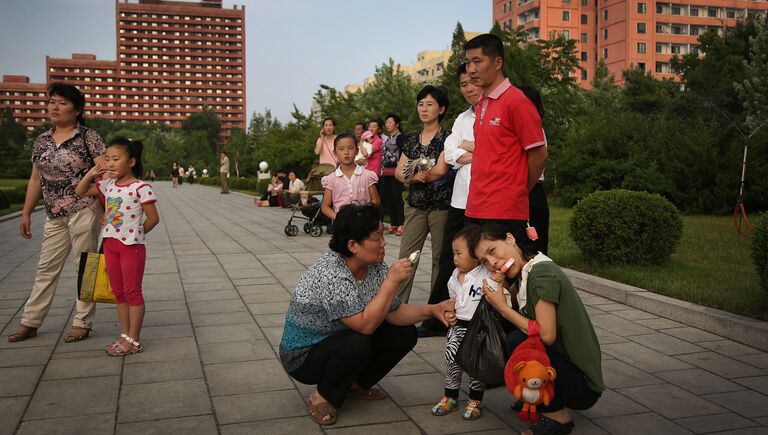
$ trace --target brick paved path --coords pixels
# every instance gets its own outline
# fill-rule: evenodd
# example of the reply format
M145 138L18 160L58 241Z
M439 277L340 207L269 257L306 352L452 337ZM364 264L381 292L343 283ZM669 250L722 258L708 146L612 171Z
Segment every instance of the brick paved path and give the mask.
M286 210L255 208L251 199L241 195L221 196L215 188L185 185L174 191L168 183L157 183L161 223L149 237L147 273L144 280L148 311L142 333L145 353L121 359L106 357L102 348L118 331L114 306L99 305L92 339L67 345L60 340L71 320L76 278L72 264L67 265L53 306L37 338L14 344L0 340L0 434L80 433L85 434L173 433L188 434L290 433L295 434L386 434L509 433L522 426L509 408L511 396L502 387L486 392L486 414L476 422L464 422L457 413L444 417L432 417L429 407L442 396L443 338L421 339L415 349L380 384L390 397L382 402L347 401L336 425L323 431L307 417L305 401L312 388L296 383L285 374L276 358L285 309L298 277L327 247L328 236L315 238L303 233L289 239L282 231L290 213ZM582 292L602 345L604 377L609 388L595 408L576 415L576 434L667 434L716 432L740 434L768 434L768 354L700 330ZM35 271L44 214L38 211L33 218L34 241L23 241L17 234L18 219L0 224L0 327L6 335L15 329ZM418 271L412 299L418 303L426 300L429 277L424 266ZM388 235L387 263L397 256L399 239Z

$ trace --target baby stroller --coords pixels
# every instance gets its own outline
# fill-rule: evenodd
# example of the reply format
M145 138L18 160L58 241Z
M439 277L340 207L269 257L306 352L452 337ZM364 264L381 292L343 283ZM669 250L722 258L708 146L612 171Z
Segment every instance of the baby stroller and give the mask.
M327 232L330 233L331 220L321 212L322 195L315 195L308 197L306 206L297 205L293 207L293 211L286 226L285 225L284 231L287 236L296 236L299 232L299 227L293 223L293 219L309 221L303 224L303 231L315 237L320 237L323 233L323 226L327 226ZM302 215L297 215L298 211Z

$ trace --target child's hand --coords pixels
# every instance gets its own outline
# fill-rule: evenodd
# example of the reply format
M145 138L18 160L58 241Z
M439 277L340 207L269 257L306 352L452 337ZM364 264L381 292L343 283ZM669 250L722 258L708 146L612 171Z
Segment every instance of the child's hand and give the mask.
M449 299L447 300L435 305L431 305L434 307L433 316L439 320L447 327L452 326L456 323L455 310L455 299Z
M494 272L493 272L491 276L492 280L498 283L502 283L505 279L505 274L498 270Z
M98 164L97 164L91 168L86 174L86 176L92 178L90 179L95 179L103 174L107 171L106 168Z
M407 259L400 259L394 262L390 268L387 277L395 280L399 283L407 281L411 276L413 272L413 267L411 262Z
M456 314L455 311L444 311L443 314L443 322L449 325L450 326L454 326L457 322Z
M107 219L108 214L105 211L102 216L100 220L100 225L103 227Z

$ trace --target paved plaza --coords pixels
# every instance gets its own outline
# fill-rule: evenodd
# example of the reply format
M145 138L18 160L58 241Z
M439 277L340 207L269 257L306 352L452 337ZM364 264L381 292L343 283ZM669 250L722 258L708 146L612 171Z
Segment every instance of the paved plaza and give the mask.
M181 434L394 434L510 433L524 427L510 408L511 396L504 387L486 391L484 416L476 422L463 421L458 412L441 418L430 415L430 407L442 396L444 338L420 339L416 347L379 385L390 395L385 401L347 401L334 427L320 428L307 415L306 402L312 388L293 381L278 363L277 351L288 301L300 274L327 249L328 235L315 238L303 232L292 238L283 233L290 211L254 207L252 198L240 194L220 195L217 189L195 185L172 189L169 183L155 183L161 222L148 237L148 262L143 286L148 310L142 335L145 352L122 359L107 357L102 348L119 333L114 305L98 305L93 337L82 342L67 344L60 340L71 322L76 278L73 263L67 264L52 308L37 338L12 344L0 339L0 434L132 434L136 433ZM768 434L768 354L703 331L584 292L582 296L602 344L604 378L609 388L593 409L575 414L576 434L669 434L702 433ZM33 242L18 237L18 219L0 223L0 325L4 336L16 328L35 273L45 212L33 214ZM413 302L425 302L430 281L427 243L412 295ZM387 263L396 259L399 237L387 235Z

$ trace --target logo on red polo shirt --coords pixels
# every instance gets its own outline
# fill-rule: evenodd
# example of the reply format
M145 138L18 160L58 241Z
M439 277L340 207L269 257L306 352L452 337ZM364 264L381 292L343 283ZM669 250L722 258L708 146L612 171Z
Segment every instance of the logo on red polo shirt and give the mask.
M491 126L501 126L501 119L500 117L496 117L492 119L489 122Z

